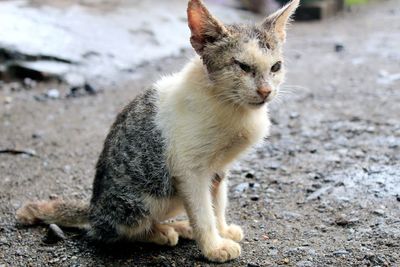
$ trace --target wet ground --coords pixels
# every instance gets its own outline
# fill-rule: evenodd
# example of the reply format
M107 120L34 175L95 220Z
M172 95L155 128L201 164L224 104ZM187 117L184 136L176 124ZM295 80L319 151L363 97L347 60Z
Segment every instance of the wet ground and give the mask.
M246 236L242 244L243 255L238 259L220 266L400 266L400 49L400 10L396 0L376 1L322 22L297 23L291 28L286 53L289 70L282 100L271 104L272 133L265 143L235 165L231 175L229 220L243 226ZM213 265L202 258L193 241L182 241L174 248L137 244L124 244L102 246L88 242L80 232L65 230L66 240L55 243L46 241L47 227L22 228L16 225L13 217L16 209L26 200L43 199L56 195L76 199L89 199L94 165L106 134L115 116L135 94L163 74L179 69L191 53L187 48L177 54L150 61L135 70L135 80L97 90L95 94L79 94L75 97L65 97L70 91L70 86L51 82L34 85L0 84L0 150L15 149L25 152L21 154L0 153L0 266L208 266ZM49 93L50 89L56 89L59 94Z

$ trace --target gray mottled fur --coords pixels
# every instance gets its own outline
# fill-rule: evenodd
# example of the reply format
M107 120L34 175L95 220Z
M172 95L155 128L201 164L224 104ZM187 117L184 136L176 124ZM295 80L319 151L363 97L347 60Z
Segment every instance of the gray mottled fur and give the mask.
M164 156L164 143L161 133L155 125L154 120L157 111L155 106L157 95L155 89L149 89L133 100L118 116L105 141L103 150L97 164L89 215L91 227L90 235L97 239L104 241L112 241L119 238L116 228L117 225L124 225L130 227L136 226L149 215L149 208L144 204L143 199L148 196L159 198L168 198L174 194L174 190Z

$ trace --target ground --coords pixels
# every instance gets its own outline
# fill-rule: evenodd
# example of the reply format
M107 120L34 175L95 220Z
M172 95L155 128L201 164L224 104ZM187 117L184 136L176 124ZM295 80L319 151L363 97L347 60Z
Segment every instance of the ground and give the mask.
M245 238L242 242L242 257L219 266L400 266L400 83L399 79L400 63L400 9L396 0L372 2L321 22L295 23L290 30L286 50L287 80L281 100L271 104L270 112L273 123L271 135L264 144L253 151L234 166L230 179L230 203L228 219L244 227ZM163 74L178 70L192 53L188 48L177 55L155 60L141 66L134 80L103 89L96 94L72 98L41 98L41 93L55 87L64 95L69 88L53 83L41 83L30 90L5 84L0 85L0 149L10 148L27 149L36 155L0 153L0 266L214 266L202 257L194 242L182 240L173 248L139 244L120 244L103 246L89 242L81 232L64 229L66 239L56 243L46 242L48 228L44 226L26 228L17 225L14 216L16 210L24 201L60 196L72 199L89 199L95 164L104 139L115 116L137 93Z

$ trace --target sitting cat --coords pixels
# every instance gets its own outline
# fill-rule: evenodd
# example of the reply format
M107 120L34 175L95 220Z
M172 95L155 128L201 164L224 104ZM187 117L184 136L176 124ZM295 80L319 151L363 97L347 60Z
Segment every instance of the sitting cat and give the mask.
M195 239L205 257L212 261L224 262L238 257L242 250L238 242L244 237L240 226L227 224L225 217L227 202L227 172L230 164L252 146L268 135L270 124L267 105L276 95L284 77L282 51L287 23L300 1L295 0L268 17L259 25L224 25L212 16L200 0L190 0L188 7L188 22L191 32L190 42L198 55L178 73L163 78L151 88L133 100L117 117L105 141L103 150L98 160L90 204L66 201L60 199L27 203L16 212L18 222L28 225L40 222L57 224L61 226L86 228L91 237L100 241L111 242L123 239L175 246L179 237ZM184 212L190 221L164 222Z

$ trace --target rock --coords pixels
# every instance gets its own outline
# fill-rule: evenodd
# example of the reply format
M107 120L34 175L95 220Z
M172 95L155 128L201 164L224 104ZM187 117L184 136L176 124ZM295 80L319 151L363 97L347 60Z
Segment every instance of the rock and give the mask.
M268 169L272 170L276 170L280 168L281 166L280 162L276 161L270 161L269 164Z
M242 193L248 189L249 185L248 183L241 183L237 185L234 189L235 192L238 193Z
M296 267L312 267L316 265L312 262L310 261L309 261L300 261L296 263Z
M341 256L350 254L350 252L346 250L336 250L338 251L334 251L333 254L333 255L337 256Z
M6 238L5 237L1 237L0 240L0 246L7 245L8 245L8 242Z
M56 99L60 97L60 93L58 89L49 89L51 90L47 91L46 95L47 97L52 99Z
M344 51L344 47L345 48L343 44L337 43L336 43L334 47L335 51L336 52L340 52Z
M249 263L248 262L247 267L259 267L261 266L255 263Z
M44 241L44 242L49 244L56 243L58 242L66 239L65 235L61 228L58 225L54 224L50 224L49 226L47 235Z
M93 95L97 94L97 90L91 85L87 83L84 84L84 89L89 95Z
M286 220L295 220L301 217L301 214L293 212L287 211L283 211L281 214L282 218Z
M385 211L382 209L375 209L373 212L373 214L380 216L384 216L385 215Z
M81 75L76 73L69 73L64 76L64 81L69 85L72 87L80 87L84 86L85 82L85 78Z
M357 218L347 218L347 216L342 214L336 218L334 223L339 226L345 227L354 225L358 223L359 221L359 219Z
M25 78L23 81L23 83L25 87L25 88L30 89L36 86L37 84L37 82L30 78Z
M11 104L13 99L11 98L13 97L7 96L4 98L4 104L9 105L7 104Z
M252 179L254 178L254 173L248 172L245 174L245 178Z
M258 201L260 197L258 195L254 195L249 198L253 201Z
M295 119L299 117L301 115L297 112L292 112L289 114L289 118L291 119Z
M56 194L50 194L49 197L50 200L54 200L59 199L59 196Z
M99 92L93 86L88 83L84 83L83 85L73 86L70 88L70 92L66 95L67 98L72 97L79 97L87 95L95 95Z

